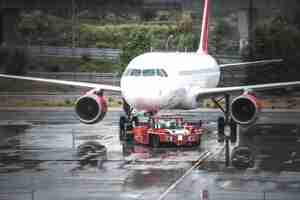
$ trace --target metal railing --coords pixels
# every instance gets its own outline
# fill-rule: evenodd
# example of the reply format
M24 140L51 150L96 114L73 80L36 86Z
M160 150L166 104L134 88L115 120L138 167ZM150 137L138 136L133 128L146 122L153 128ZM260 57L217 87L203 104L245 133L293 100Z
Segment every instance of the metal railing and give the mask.
M46 46L28 46L23 48L27 49L28 53L34 56L60 57L79 58L83 56L88 56L89 58L96 59L106 59L114 61L118 61L119 60L119 56L121 52L119 49L104 48L98 49L100 48L74 48L66 47Z
M63 80L74 81L89 82L96 83L107 84L119 86L120 84L120 75L116 73L105 73L85 72L61 72L57 73L47 72L29 72L25 75L34 77L45 78Z

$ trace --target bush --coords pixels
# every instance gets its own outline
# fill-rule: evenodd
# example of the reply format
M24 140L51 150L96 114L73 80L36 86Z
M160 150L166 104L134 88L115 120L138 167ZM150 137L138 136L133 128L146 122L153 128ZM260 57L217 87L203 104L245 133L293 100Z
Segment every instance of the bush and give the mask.
M300 30L293 25L295 24L291 24L288 20L281 16L277 16L273 18L263 22L257 25L255 32L256 36L256 40L255 47L257 56L266 58L281 57L285 58L288 57L293 57L299 54L300 50Z
M181 33L176 36L175 40L177 48L177 50L182 51L186 51L184 50L191 51L192 51L198 48L199 39L198 35L197 37L194 33Z
M230 35L232 35L232 29L228 23L223 19L217 19L215 22L215 24L212 31L211 31L209 39L209 50L214 54L218 54L226 52L226 51L231 45L229 41L227 40L230 40Z
M150 50L152 37L151 33L147 33L147 32L143 30L140 30L136 32L132 32L129 36L129 38L126 44L123 46L121 56L120 54L121 64L123 68L122 72L124 70L125 66L127 66L131 59L145 52Z
M285 61L277 65L273 64L260 68L250 68L246 70L247 76L246 82L249 84L267 83L274 82L297 81L299 80L300 70L299 66L300 64L299 55L300 57L300 29L283 17L281 16L276 16L268 19L259 23L256 27L255 34L256 34L255 49L255 55L256 59L262 59L281 58Z
M186 33L190 33L193 32L193 21L190 13L183 13L180 19L177 23L177 26L178 32Z

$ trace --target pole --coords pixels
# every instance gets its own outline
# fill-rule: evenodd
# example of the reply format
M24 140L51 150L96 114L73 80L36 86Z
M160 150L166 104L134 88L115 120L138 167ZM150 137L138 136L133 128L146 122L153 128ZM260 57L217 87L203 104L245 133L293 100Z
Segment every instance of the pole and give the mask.
M75 0L72 0L72 48L75 48Z
M249 30L249 53L250 59L253 59L254 53L255 43L254 45L255 40L254 36L255 38L254 27L254 11L253 0L249 0L249 28L248 26Z
M228 136L225 136L225 153L226 167L229 167L230 165L230 151L229 140Z
M173 38L173 35L172 34L168 36L165 47L168 52L169 49L169 40Z
M226 167L229 167L230 165L230 144L229 146L230 133L228 136L228 127L227 130L225 128L225 159ZM225 105L226 103L225 108L225 127L226 127L230 126L230 122L229 118L230 112L230 108L229 104L230 98L229 94L225 94Z

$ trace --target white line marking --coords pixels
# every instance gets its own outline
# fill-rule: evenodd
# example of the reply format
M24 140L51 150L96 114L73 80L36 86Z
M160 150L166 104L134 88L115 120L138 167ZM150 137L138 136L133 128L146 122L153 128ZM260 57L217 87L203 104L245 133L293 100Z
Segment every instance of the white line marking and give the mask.
M189 170L174 183L161 195L160 196L158 199L159 200L163 200L168 194L170 192L187 176L188 175L200 164L209 156L211 155L211 152L205 151L207 152L202 153L199 158L198 162L193 165Z

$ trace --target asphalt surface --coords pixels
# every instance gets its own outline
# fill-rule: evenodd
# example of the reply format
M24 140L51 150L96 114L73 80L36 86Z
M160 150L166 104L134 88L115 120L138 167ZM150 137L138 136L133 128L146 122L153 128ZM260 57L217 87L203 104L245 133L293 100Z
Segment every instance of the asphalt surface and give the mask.
M182 112L188 120L197 120L202 119L209 131L200 147L188 148L180 148L168 147L155 150L147 146L135 145L129 142L120 142L118 136L118 120L121 112L115 109L110 111L101 123L94 125L84 125L79 123L72 109L46 109L42 108L17 110L5 108L0 111L0 200L25 199L145 199L157 199L197 161L201 153L208 150L214 153L216 149L220 149L223 145L217 143L215 132L216 126L214 122L221 113L214 110L205 110L193 112ZM197 169L193 170L163 199L200 199L206 191L210 199L299 199L300 189L300 179L297 137L284 141L280 139L260 139L260 135L252 132L268 135L265 131L270 131L270 126L275 128L275 131L284 130L294 131L299 123L300 112L295 111L273 112L268 111L262 114L257 126L240 129L250 139L245 143L269 148L256 148L257 154L255 167L247 170L239 170L224 167L224 161L222 153L213 156ZM77 152L77 146L92 140L98 142L106 147L98 156L87 162L81 162ZM272 124L267 127L261 124ZM282 125L288 123L288 127ZM264 145L266 141L269 145Z

